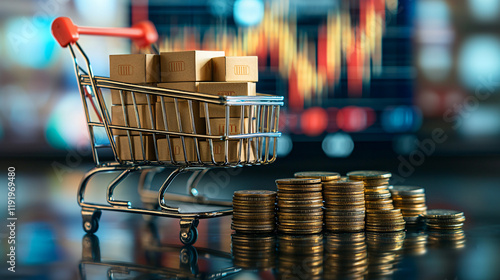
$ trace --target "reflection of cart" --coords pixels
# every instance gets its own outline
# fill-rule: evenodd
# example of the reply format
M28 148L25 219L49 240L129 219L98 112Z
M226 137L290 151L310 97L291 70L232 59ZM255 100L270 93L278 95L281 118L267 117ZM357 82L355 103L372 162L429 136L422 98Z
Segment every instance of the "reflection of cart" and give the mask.
M155 42L158 37L155 27L149 22L142 22L130 28L95 28L75 26L69 18L57 18L52 25L52 33L62 47L69 47L73 60L89 131L93 157L97 166L84 176L78 191L78 203L82 208L83 226L85 231L91 233L96 232L102 210L119 211L158 216L180 218L181 229L180 238L183 243L192 245L196 240L198 219L214 217L232 214L232 209L190 212L167 204L165 200L223 206L231 206L230 202L215 201L207 199L198 194L196 187L202 176L212 167L238 167L273 163L276 158L276 140L280 135L277 127L279 115L279 109L283 104L283 97L263 95L255 96L218 96L125 83L94 75L88 58L77 41L80 34L130 37L142 48ZM132 207L130 201L116 200L113 196L114 189L131 174L141 172L140 193L143 201L148 207ZM107 204L88 203L84 199L85 190L91 178L100 173L115 173L116 177L107 186ZM132 110L130 111L122 104L125 126L111 123L109 98L110 90L118 91L123 104L125 94L132 96ZM177 175L186 171L194 172L188 183L188 196L166 194L167 189ZM222 135L215 134L210 122L211 111L214 106L220 106L224 113L225 128ZM153 175L168 167L176 168L163 183L158 192L149 190ZM204 114L206 133L200 135L201 127L195 125L194 106L200 106ZM240 112L239 123L242 128L240 134L230 134L229 120L235 111ZM140 96L147 99L147 115L140 118L136 99ZM173 124L167 118L167 98L173 103L176 129L168 129ZM100 157L104 152L102 148L111 148L114 158L112 162L102 163ZM99 133L106 135L110 143L104 145L98 142ZM77 61L78 52L85 62L86 69L82 68ZM124 135L125 141L118 143L116 135ZM159 126L148 127L145 123L155 124L164 124L162 130ZM161 157L159 152L167 150L166 160ZM182 128L187 124L191 126L191 131ZM180 148L173 145L174 140L181 144ZM155 105L162 109L154 112ZM181 113L180 105L185 106ZM153 138L151 142L144 140Z
M145 244L144 252L147 261L147 265L120 261L102 261L99 241L98 237L92 234L86 234L82 240L82 259L79 266L80 279L87 279L87 274L95 273L102 269L106 272L107 279L222 279L240 272L242 270L231 265L231 254L225 252L204 248L196 248L190 245L186 245L182 247L177 245L159 246ZM208 259L212 262L228 263L229 265L223 269L217 269L212 272L200 272L198 265L199 253L203 259ZM163 254L174 255L178 255L179 259L179 268L165 267L161 261Z

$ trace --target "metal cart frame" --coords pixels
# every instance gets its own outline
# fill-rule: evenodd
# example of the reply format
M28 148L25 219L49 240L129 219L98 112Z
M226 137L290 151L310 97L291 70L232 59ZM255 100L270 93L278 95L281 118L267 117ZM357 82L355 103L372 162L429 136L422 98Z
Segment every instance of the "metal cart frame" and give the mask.
M79 34L130 37L142 48L156 42L158 37L155 27L149 22L138 23L130 28L100 28L75 26L69 18L57 18L52 25L52 33L62 47L68 47L72 58L88 127L93 156L96 166L85 175L79 187L77 200L82 209L83 227L87 233L93 233L97 231L102 210L126 212L146 215L179 218L181 227L180 238L184 244L192 244L196 241L198 220L232 214L232 209L190 213L167 204L165 200L171 200L231 207L231 202L208 199L198 194L197 185L211 167L237 167L268 164L276 160L277 139L282 134L278 132L279 107L283 105L283 97L266 95L252 96L220 96L125 83L94 75L89 59L78 42ZM139 184L139 193L145 207L133 207L130 201L116 199L113 195L115 188L130 175L137 172L141 173ZM106 198L107 204L90 203L85 200L85 191L91 179L101 173L113 173L117 175L107 186ZM114 124L110 116L110 104L105 97L112 89L119 92L125 125ZM212 134L210 119L210 108L215 105L223 106L225 114L225 127L223 135ZM187 184L188 196L167 193L168 188L177 175L189 171L193 172ZM155 125L149 128L140 117L136 100L139 95L145 96L147 100L147 115L144 119L151 124L161 121L166 129L160 129ZM158 191L150 190L154 175L165 170L168 167L175 167ZM193 107L199 105L204 111L206 134L197 133ZM176 130L168 128L166 109L167 98L174 101ZM240 116L241 134L231 134L229 122L236 106ZM101 162L102 149L112 150L114 159L109 162ZM175 148L172 144L173 139L181 140L180 159L172 152ZM132 114L125 107L124 94L130 94L132 98ZM103 130L110 144L99 144L96 137ZM214 148L215 142L223 146L223 158L217 157ZM230 157L229 143L237 143L237 154ZM192 126L192 131L185 132L182 127L182 118ZM159 148L168 149L167 159L159 157ZM160 119L154 112L155 99L161 108ZM77 53L83 58L86 70L78 64ZM181 113L179 107L181 103L187 104L188 112ZM125 145L118 146L118 134L125 140ZM166 139L167 145L160 147L158 140ZM206 146L205 151L200 147L203 141ZM188 156L194 149L194 159ZM153 51L158 52L153 45Z

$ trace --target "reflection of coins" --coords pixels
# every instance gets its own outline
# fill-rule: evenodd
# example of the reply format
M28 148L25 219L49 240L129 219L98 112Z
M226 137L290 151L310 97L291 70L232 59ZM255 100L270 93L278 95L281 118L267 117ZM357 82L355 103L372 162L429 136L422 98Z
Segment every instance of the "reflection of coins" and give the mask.
M319 234L307 235L294 235L280 234L278 237L278 279L320 279L323 271L323 256L324 254L323 235Z
M444 249L454 250L461 249L465 247L466 239L465 232L461 229L457 229L453 230L428 230L428 245L432 247Z
M251 269L260 269L273 268L275 265L275 235L268 235L254 234L250 235L235 233L231 234L231 252L233 257L234 265L239 267Z

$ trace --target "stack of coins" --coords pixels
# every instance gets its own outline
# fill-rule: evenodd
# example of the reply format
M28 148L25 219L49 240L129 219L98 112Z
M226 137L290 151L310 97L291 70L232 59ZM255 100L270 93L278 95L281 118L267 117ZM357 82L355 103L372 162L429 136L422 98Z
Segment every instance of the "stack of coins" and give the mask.
M402 214L400 209L394 209L390 210L372 210L366 214L366 231L385 232L390 232L401 231L405 229L405 222Z
M465 247L466 238L464 230L459 229L457 230L437 230L439 231L431 230L429 232L428 241L428 245L434 248L454 250L461 249Z
M364 183L365 191L365 201L366 209L367 213L373 210L389 210L394 209L393 203L388 188L389 180L392 175L391 173L382 171L354 171L352 172L346 173L350 180L361 181Z
M438 230L455 230L462 229L463 225L464 225L465 219L464 213L460 211L450 210L436 209L432 209L434 210L429 210L424 216L426 224L429 229Z
M364 279L364 276L367 272L367 247L365 241L365 234L361 232L359 233L331 233L326 236L325 252L324 257L324 270L323 279Z
M323 182L323 195L325 202L325 228L330 231L339 232L354 232L363 231L365 226L365 211L364 186L361 181L341 181Z
M424 188L413 186L393 186L390 190L392 196L394 208L401 209L404 218L407 223L413 224L418 223L420 215L425 214L427 209L426 205L425 196L425 192Z
M405 235L405 231L401 231L397 232L386 232L382 233L376 232L366 232L366 239L368 255L368 279L391 279L391 275L398 269L396 267L400 258L400 253L404 243Z
M276 220L275 217L276 192L272 191L254 190L246 190L242 191L235 191L233 197L233 212L232 229L233 229L240 233L269 233L275 231Z
M304 235L300 236L284 235L279 235L278 238L278 279L322 279L323 269L323 253L324 249L323 240L323 235L319 234L312 235Z
M278 231L282 233L291 234L310 234L321 233L323 226L323 207L322 186L320 179L289 178L287 179L280 179L276 180L278 192Z
M275 237L274 235L258 235L252 234L252 235L233 233L231 237L231 248L234 264L239 267L250 269L267 269L274 268L275 264L275 254L276 250Z

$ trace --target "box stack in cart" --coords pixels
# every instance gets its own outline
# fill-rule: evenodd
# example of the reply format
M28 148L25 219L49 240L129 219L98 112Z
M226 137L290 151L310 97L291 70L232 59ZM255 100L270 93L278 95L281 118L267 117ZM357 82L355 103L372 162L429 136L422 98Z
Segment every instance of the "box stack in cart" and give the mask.
M174 98L112 90L112 124L121 126L151 129L181 133L177 135L158 134L128 130L114 130L119 160L143 160L167 162L212 162L212 158L218 163L224 162L253 161L257 157L255 145L251 138L240 140L229 140L226 147L226 140L201 138L195 135L224 136L257 133L257 111L245 106L230 106L227 113L225 105L211 104L188 99ZM186 92L195 92L221 96L256 96L256 83L258 79L258 60L256 56L225 56L224 51L197 51L163 52L158 55L149 54L137 55L110 55L110 78L114 80Z

